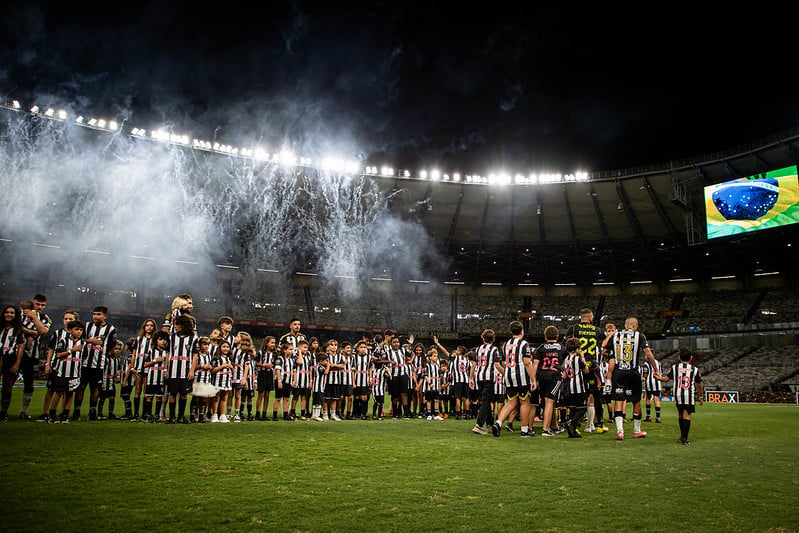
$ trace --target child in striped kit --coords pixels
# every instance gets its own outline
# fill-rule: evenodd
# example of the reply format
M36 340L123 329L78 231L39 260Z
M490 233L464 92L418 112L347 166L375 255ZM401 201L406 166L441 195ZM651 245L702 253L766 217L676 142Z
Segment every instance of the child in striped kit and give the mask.
M212 410L211 423L228 423L229 420L226 414L227 402L227 397L232 389L232 376L234 367L229 356L231 352L231 343L227 340L220 340L215 356L211 364L213 368L211 371L214 377L213 382L218 391L212 402Z

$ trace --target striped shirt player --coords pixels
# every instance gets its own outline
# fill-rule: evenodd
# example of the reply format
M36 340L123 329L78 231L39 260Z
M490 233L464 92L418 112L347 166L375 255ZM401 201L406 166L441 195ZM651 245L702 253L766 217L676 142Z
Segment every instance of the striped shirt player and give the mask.
M78 388L81 372L83 351L75 352L72 350L84 343L82 338L76 339L72 339L68 332L59 329L56 333L59 337L54 346L54 351L55 363L53 369L55 374L54 383L54 391L64 393L73 391ZM56 354L69 352L66 356L58 358ZM60 334L65 332L65 336Z
M199 337L192 330L192 324L186 315L177 318L173 324L176 332L171 334L166 369L166 384L169 397L169 419L167 423L190 423L185 417L185 413L188 396L193 387L193 363L199 351Z
M518 395L531 386L531 380L524 365L530 364L532 355L530 346L528 342L522 338L514 338L508 340L504 346L504 370L505 368L504 379L505 385L508 389L507 393L509 397ZM516 389L512 391L510 389Z
M672 366L666 376L673 382L673 390L674 402L679 408L695 410L695 401L698 384L702 383L701 375L698 368L687 362L681 362Z
M220 390L224 391L228 391L232 390L233 383L232 382L233 368L225 367L212 374L213 377L212 384ZM225 365L232 364L231 359L220 352L217 352L217 355L212 360L211 364L213 368L216 368Z
M167 349L162 350L154 347L145 355L145 394L149 396L163 394L165 379L164 375L165 363L168 353Z
M469 382L477 387L480 397L480 405L475 425L478 433L483 433L483 427L487 422L490 426L493 422L492 407L491 403L504 398L504 394L500 397L495 396L494 389L496 376L501 374L496 368L502 364L502 357L498 347L493 344L495 335L493 330L485 330L482 335L484 342L475 352L475 359Z
M691 425L692 415L695 411L697 392L699 396L699 402L702 403L703 388L701 375L698 368L691 364L692 355L687 348L681 348L679 352L679 362L673 365L666 376L661 376L660 381L673 381L672 393L678 413L680 432L680 442L685 445L690 444L688 437Z
M655 370L653 373L653 367L651 363L646 360L641 366L641 372L644 390L649 395L655 395L660 396L662 392L662 385L659 380L655 379L654 374L660 374L661 369L659 361L656 361Z
M294 378L294 358L290 353L287 355L279 355L275 360L275 373L276 381L275 398L290 398L292 391L292 385Z
M144 375L144 363L146 355L153 347L153 341L152 337L148 337L143 335L136 338L133 348L132 358L132 370L142 376Z
M99 324L95 322L90 322L86 327L84 338L89 339L96 337L100 339L101 344L84 344L83 363L81 378L82 385L87 384L92 387L100 387L107 358L116 342L116 328L112 325L107 323Z
M368 395L370 386L369 375L370 369L372 365L371 356L368 351L360 355L357 350L350 356L350 367L352 371L354 392L355 395Z
M633 316L625 320L625 329L616 331L608 344L608 360L609 364L607 379L611 386L611 398L614 403L614 416L617 432L617 440L623 440L624 436L624 427L623 427L625 403L629 402L633 403L634 438L641 438L646 436L646 432L640 431L642 418L641 411L642 383L638 367L645 361L656 364L655 360L646 338L643 334L637 331L638 321Z
M324 402L324 395L327 382L327 367L326 360L318 360L312 364L311 372L312 410L311 420L318 421L324 420L321 415Z
M587 411L587 400L589 391L588 378L590 371L586 356L579 351L581 344L579 338L573 337L566 341L567 354L564 358L562 363L563 395L562 405L569 408L568 417L565 424L570 438L580 438L581 434L576 428Z
M295 352L294 359L295 381L293 385L294 388L310 392L312 380L313 362L312 356L308 354L302 355Z
M58 353L56 349L59 345L59 342L65 340L70 336L68 331L62 328L55 331L48 341L48 350L52 350L52 354L49 359L48 363L51 369L48 378L48 385L53 384L53 379L57 377L60 367L58 359L56 354Z
M373 400L373 418L383 419L383 405L385 401L385 396L391 378L389 369L381 364L373 366L370 372L370 381L371 393Z
M439 362L429 362L424 365L423 375L424 379L422 387L422 391L425 395L425 401L429 402L440 399L439 398L441 379L441 370Z
M456 411L460 406L463 411L466 411L466 406L461 406L458 399L464 400L469 397L470 362L465 353L458 351L452 355L449 368L452 376L452 393L456 401Z
M199 352L197 355L197 361L196 370L194 374L194 382L197 383L212 384L213 380L213 376L210 370L205 370L203 366L212 364L212 355L208 352Z
M232 380L233 388L242 388L244 384L243 381L248 364L249 356L246 352L241 349L234 347L231 352L230 359L233 365Z

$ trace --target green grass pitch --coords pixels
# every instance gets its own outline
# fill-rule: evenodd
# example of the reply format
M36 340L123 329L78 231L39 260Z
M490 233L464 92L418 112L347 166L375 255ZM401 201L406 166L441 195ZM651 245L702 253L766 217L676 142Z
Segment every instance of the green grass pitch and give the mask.
M117 421L100 421L53 425L16 419L21 391L15 388L10 421L0 425L3 530L9 531L307 531L311 532L548 531L796 531L799 527L799 463L796 440L799 435L799 405L709 404L699 406L691 428L691 446L680 445L674 404L663 403L663 424L643 423L647 439L632 439L632 421L625 424L628 439L617 443L614 432L568 440L565 433L552 438L520 439L517 433L504 433L501 438L472 434L473 421L427 420L253 422L175 426ZM30 413L39 415L43 391L38 388Z

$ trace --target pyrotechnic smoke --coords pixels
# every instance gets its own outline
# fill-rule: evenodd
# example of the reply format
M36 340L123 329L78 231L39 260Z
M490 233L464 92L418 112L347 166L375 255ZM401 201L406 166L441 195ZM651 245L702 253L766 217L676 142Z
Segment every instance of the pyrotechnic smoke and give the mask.
M60 247L52 268L81 279L165 287L181 292L199 284L212 283L219 264L238 266L243 279L242 290L255 299L259 290L257 278L247 274L264 268L290 275L299 270L313 270L322 281L336 279L341 293L356 298L363 283L378 270L406 278L424 275L423 257L413 250L434 249L424 228L391 216L389 202L396 191L380 187L372 178L329 173L306 167L287 167L240 157L230 157L108 132L91 130L71 124L5 110L0 123L0 186L4 192L0 236L17 242L46 244ZM29 256L19 262L45 268L43 256Z

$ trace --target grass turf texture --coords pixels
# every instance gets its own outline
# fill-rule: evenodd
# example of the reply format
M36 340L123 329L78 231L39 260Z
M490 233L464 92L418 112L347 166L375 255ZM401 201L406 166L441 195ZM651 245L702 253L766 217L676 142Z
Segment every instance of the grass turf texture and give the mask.
M258 422L168 426L119 421L80 422L55 426L17 419L20 391L16 390L9 423L0 424L0 447L4 450L0 473L5 531L197 531L201 530L334 531L795 531L799 528L799 465L795 440L799 432L799 407L792 405L705 405L698 408L691 431L691 446L681 446L674 406L664 402L664 424L643 423L647 439L632 439L632 421L625 423L626 439L617 443L614 432L568 440L565 433L553 438L520 439L518 431L497 437L472 434L473 421L406 420L319 422ZM38 388L32 406L40 406L43 392Z

